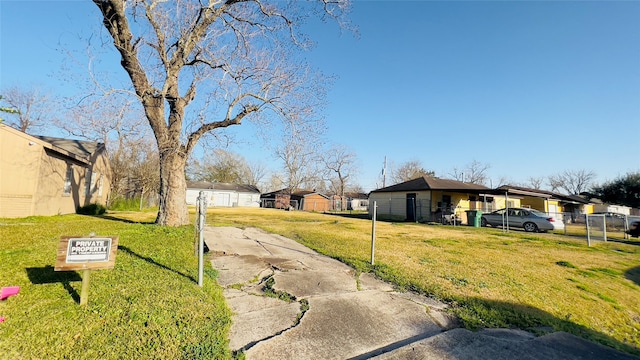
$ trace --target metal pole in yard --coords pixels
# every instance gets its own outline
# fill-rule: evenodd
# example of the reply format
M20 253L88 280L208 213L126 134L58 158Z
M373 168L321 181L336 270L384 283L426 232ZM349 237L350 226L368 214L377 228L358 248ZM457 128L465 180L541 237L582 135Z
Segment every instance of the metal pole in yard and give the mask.
M506 232L508 233L509 231L509 214L508 216L509 208L508 191L509 190L505 191L505 207L506 227L503 226L503 228L506 228ZM504 217L503 218L504 220Z
M585 222L586 226L587 238L588 245L590 248L590 240L589 223L589 215L587 214L585 214Z
M606 229L607 229L606 224L606 214L603 214L603 232L604 242L608 241L607 240L607 236Z
M198 284L201 288L203 285L204 256L204 238L203 234L205 217L204 210L206 207L206 199L204 193L204 191L200 191L199 197L198 216L198 223L197 223L199 235L198 256Z
M623 229L624 233L623 235L623 239L631 239L631 236L626 232L630 229L629 224L628 215L625 214L624 219Z
M374 265L374 255L375 247L376 227L377 207L377 203L375 200L373 203L372 225L372 234L371 255L371 265Z

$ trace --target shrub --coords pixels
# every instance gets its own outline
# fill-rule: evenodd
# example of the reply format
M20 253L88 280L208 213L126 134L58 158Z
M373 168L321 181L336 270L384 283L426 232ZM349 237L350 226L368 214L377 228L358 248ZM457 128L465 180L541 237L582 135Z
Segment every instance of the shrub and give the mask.
M106 211L106 207L100 204L94 203L82 207L78 207L77 211L77 214L88 215L101 215L105 213Z

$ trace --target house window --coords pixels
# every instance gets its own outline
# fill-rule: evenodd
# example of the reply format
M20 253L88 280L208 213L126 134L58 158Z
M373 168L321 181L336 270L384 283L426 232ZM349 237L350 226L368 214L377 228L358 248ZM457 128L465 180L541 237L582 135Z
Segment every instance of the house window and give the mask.
M92 171L89 169L87 169L86 172L85 183L85 187L86 197L91 197L92 187Z
M514 208L515 206L515 202L510 200L507 203L507 207L510 208Z
M70 195L71 193L72 187L73 173L73 169L71 164L67 164L67 166L64 184L63 189L63 195Z
M104 179L102 174L99 175L98 186L98 196L102 196L103 186Z

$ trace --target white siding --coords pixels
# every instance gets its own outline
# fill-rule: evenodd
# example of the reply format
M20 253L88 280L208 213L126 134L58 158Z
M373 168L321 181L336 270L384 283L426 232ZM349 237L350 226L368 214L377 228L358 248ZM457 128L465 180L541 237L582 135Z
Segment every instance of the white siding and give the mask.
M209 189L208 190L194 189L187 189L186 198L187 205L195 205L200 191L204 191L207 198L207 202L208 206L231 207L259 207L260 203L260 193L249 193L230 191L213 190Z

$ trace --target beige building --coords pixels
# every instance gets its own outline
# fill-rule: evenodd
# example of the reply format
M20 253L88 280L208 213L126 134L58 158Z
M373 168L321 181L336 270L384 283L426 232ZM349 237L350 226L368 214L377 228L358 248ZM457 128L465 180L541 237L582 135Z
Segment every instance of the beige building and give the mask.
M109 193L110 168L104 144L99 143L40 136L32 136L7 126L0 124L0 218L12 218L41 215L46 216L52 215L74 213L78 207L93 203L105 204Z

